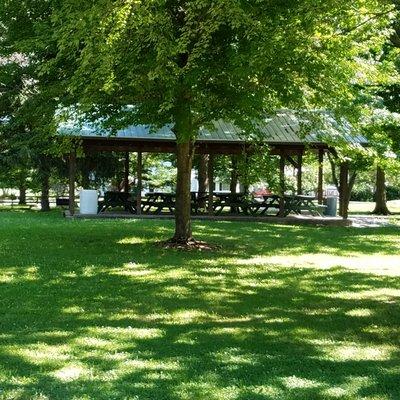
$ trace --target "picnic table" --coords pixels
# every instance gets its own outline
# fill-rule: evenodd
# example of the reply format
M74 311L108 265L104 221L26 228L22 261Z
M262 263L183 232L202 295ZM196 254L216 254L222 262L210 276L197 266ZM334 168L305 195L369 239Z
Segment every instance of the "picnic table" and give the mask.
M242 212L248 214L251 203L247 198L245 193L228 193L222 192L224 193L214 193L215 200L213 206L214 211L216 215L220 215L224 209L228 207L231 213L238 213Z
M252 215L267 215L268 211L272 208L275 212L274 215L278 215L279 214L280 202L280 196L271 194L266 194L268 195L262 195L261 200L254 199L252 203L249 208ZM261 212L258 214L259 210Z
M304 211L310 212L314 216L321 216L323 211L326 206L321 205L314 203L317 201L317 197L313 196L299 195L294 196L285 196L285 216L289 215L292 212L296 214L300 214Z
M176 195L175 193L155 192L150 192L145 194L145 200L142 201L142 212L146 213L150 213L153 208L155 208L154 214L160 214L166 207L173 214L175 207Z
M200 209L204 209L206 208L206 204L208 200L208 195L207 193L199 192L191 192L191 208L193 213L199 213Z
M136 201L132 198L132 194L127 192L107 191L104 195L104 200L99 202L98 207L98 213L103 212L110 208L123 207L125 211L132 213L136 213Z
M318 199L314 196L298 195L284 195L284 216L288 216L291 212L300 215L304 211L309 213L314 216L321 216L321 212L325 207L314 203ZM252 215L267 215L268 211L272 209L274 211L273 215L278 217L280 209L280 196L271 194L272 195L263 195L261 200L254 200L252 204L249 207L250 211Z

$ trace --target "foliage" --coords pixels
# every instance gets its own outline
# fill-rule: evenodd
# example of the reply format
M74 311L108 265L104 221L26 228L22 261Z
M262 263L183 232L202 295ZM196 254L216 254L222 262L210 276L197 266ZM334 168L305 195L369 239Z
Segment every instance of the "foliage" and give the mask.
M334 0L259 1L221 0L168 0L130 1L96 0L85 2L78 0L43 1L29 0L24 1L8 0L0 6L1 43L7 57L19 52L28 58L35 95L26 104L37 104L24 116L30 116L29 131L38 132L36 128L45 126L58 107L74 105L92 120L99 120L114 130L132 123L139 123L157 126L172 124L178 142L177 213L177 235L181 238L190 236L189 174L192 158L190 143L194 141L201 127L221 118L231 121L244 128L247 136L255 136L256 121L270 111L286 107L297 109L325 108L335 110L339 114L354 114L354 99L358 90L354 84L360 75L367 81L378 72L374 64L360 61L369 48L380 49L389 33L388 27L395 14L395 8L390 0L355 0L351 2ZM253 179L247 170L243 172L246 185Z

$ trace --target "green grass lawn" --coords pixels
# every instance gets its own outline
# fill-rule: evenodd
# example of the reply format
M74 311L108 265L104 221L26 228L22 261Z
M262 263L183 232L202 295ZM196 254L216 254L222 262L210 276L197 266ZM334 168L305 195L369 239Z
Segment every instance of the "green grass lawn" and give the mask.
M334 399L400 399L400 254L400 228L330 228L296 227L258 223L198 222L194 226L197 238L222 245L222 249L215 252L185 252L163 249L154 245L155 241L168 238L172 233L172 221L114 221L64 220L57 211L49 214L22 212L0 212L0 399L61 399L189 400Z
M375 203L373 202L350 202L349 208L349 212L355 214L367 214L372 213L373 209L374 211ZM387 202L387 205L391 213L400 214L400 200L393 200Z

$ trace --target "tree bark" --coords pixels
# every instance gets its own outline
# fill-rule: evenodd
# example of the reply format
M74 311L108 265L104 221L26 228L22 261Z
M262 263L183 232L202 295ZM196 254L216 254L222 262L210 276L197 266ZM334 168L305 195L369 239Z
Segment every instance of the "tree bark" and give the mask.
M177 173L176 196L175 223L175 233L172 239L173 242L181 244L185 244L192 240L191 215L191 198L190 194L191 180L191 172L194 150L192 142L188 141L183 143L177 142Z
M214 202L214 154L209 154L208 165L208 174L207 172L208 180L208 214L213 216L214 212L213 204Z
M87 170L83 171L82 172L82 182L81 180L82 188L85 189L90 189L90 184L89 171L85 171Z
M194 139L197 133L193 124L191 107L190 102L190 91L183 81L181 86L178 90L178 96L176 105L174 111L174 131L177 141L176 147L177 163L177 176L176 191L175 214L175 232L173 238L169 241L177 245L186 245L193 241L191 222L191 172L194 154ZM187 57L182 57L182 68L187 61Z
M318 202L319 204L323 204L323 168L324 154L324 150L320 149L319 148L318 157L318 188L317 192Z
M46 158L44 158L40 160L40 166L39 170L41 185L41 201L40 199L41 207L41 211L45 212L50 211L49 194L49 189L50 169L49 160Z
M348 174L349 170L349 162L343 162L340 166L340 175L339 196L340 194L339 201L339 215L344 219L348 219L348 206L350 197L349 190L349 178Z
M302 171L303 157L303 153L299 153L301 154L298 154L297 165L298 166L297 171L297 195L302 195Z
M279 188L280 194L279 192L280 197L279 202L279 215L280 217L284 217L285 213L285 197L284 199L285 191L285 155L283 151L282 150L280 155L279 170Z
M198 180L199 186L198 190L199 200L200 198L199 204L199 208L203 208L203 210L206 206L206 199L208 184L208 155L206 154L201 154L199 159Z
M69 157L69 211L71 216L73 216L75 212L75 192L76 170L76 150L74 149L75 150L71 150Z
M387 206L386 190L385 179L385 171L378 165L376 173L376 180L375 203L375 208L372 214L385 215L389 215L390 212Z
M26 186L22 185L20 185L19 188L19 205L26 205Z
M141 200L142 192L142 173L143 161L142 152L139 151L137 154L137 180L136 184L137 190L136 204L137 210L137 214L140 215L141 213L141 206L142 198Z
M41 189L41 211L45 212L50 211L49 194L49 175L45 174L42 178Z
M125 153L124 164L124 188L123 188L125 193L129 193L130 189L129 180L129 175L130 159L129 152L127 152Z

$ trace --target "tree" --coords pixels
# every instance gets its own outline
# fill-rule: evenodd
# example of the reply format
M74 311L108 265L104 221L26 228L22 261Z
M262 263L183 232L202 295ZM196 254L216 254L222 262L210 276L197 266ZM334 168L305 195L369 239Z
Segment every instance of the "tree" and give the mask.
M201 126L206 126L214 120L221 118L233 121L250 135L255 130L254 121L267 112L281 107L304 108L324 107L348 110L354 88L349 84L357 71L356 55L366 42L381 39L393 9L390 1L366 0L343 1L333 0L258 1L222 0L164 0L134 1L95 0L88 2L73 0L45 2L39 8L36 1L28 0L22 5L34 10L33 15L42 14L36 20L29 41L40 55L45 51L47 57L35 58L41 61L38 67L42 74L57 75L70 96L86 115L116 129L132 123L143 123L158 126L171 123L177 140L177 180L176 223L173 242L186 243L192 239L190 216L190 177L195 141ZM1 7L15 11L21 8L20 1L11 0ZM0 18L4 18L6 24L15 26L15 20L6 19L8 13L0 13Z

